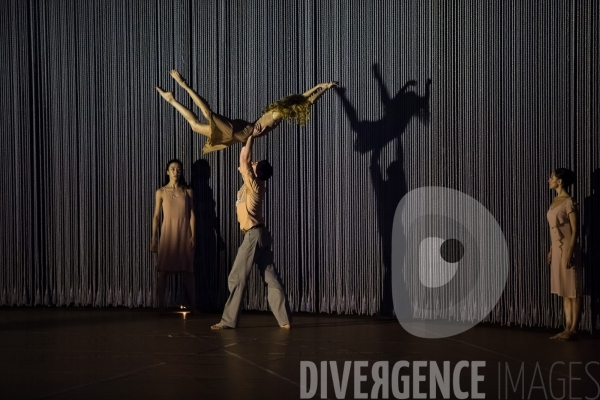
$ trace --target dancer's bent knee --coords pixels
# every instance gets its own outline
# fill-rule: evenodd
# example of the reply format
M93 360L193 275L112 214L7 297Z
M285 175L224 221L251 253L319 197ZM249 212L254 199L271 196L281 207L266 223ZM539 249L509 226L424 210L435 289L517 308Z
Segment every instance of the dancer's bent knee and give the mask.
M244 289L246 282L246 280L238 274L236 273L234 274L230 274L228 278L228 287L230 292L231 292L236 288Z

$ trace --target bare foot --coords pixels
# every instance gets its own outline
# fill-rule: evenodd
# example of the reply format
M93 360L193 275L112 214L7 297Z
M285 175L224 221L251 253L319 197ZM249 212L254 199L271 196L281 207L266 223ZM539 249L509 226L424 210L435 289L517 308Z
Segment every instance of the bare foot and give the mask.
M549 338L552 340L563 340L567 337L569 332L566 330L565 330Z
M549 338L552 340L557 340L561 339L566 333L567 331L565 328L565 330Z
M576 332L572 331L568 331L564 334L566 335L561 336L558 340L565 341L570 341L577 340L577 337Z
M234 329L235 328L226 325L221 322L216 324L215 324L211 326L211 329L214 330Z
M280 327L284 329L291 329L291 324L287 323L289 324L281 325Z
M159 87L157 85L156 89L159 93L167 102L171 103L174 99L172 92L166 92L164 91Z

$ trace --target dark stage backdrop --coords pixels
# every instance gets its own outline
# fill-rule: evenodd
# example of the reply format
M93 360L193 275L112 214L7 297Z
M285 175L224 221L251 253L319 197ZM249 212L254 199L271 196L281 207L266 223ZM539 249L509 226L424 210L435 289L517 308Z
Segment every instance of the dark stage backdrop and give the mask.
M227 296L227 276L241 238L235 213L235 196L241 182L237 167L240 145L204 156L201 151L204 141L153 89L158 84L190 108L193 103L168 74L175 67L217 112L234 118L255 119L267 103L323 81L339 80L342 90L328 92L312 110L311 122L304 128L285 123L267 137L257 140L255 152L273 163L276 173L268 185L266 219L273 236L276 263L294 311L370 314L391 312L390 263L392 222L396 205L407 191L427 185L458 189L484 204L504 231L510 255L510 272L504 295L487 319L494 323L557 327L562 321L561 301L549 291L549 269L545 261L550 242L545 213L553 195L545 183L553 167L564 166L576 170L578 181L573 193L581 205L585 290L583 329L600 327L598 298L600 292L599 229L600 203L599 82L600 4L597 0L499 1L352 1L343 0L251 1L43 1L3 0L0 4L0 132L3 184L0 194L0 305L155 306L155 259L148 250L155 189L161 186L166 160L179 156L194 187L198 228L195 270L199 305L203 309L221 309ZM250 278L246 309L267 309L266 291L256 270ZM168 296L172 305L185 303L181 282L174 279Z

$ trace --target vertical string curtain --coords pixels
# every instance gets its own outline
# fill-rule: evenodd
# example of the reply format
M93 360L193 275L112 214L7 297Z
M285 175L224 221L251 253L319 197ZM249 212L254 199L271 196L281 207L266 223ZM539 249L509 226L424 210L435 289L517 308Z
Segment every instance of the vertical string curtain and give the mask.
M155 190L161 186L166 162L175 156L184 162L186 177L194 189L198 226L195 268L199 306L204 309L220 310L227 296L227 274L241 240L233 203L241 181L237 169L240 145L203 156L204 137L192 132L186 121L155 93L155 85L173 91L176 99L202 116L184 91L170 77L168 72L175 67L218 113L234 118L257 119L265 105L287 94L303 92L321 81L339 80L343 90L328 93L312 108L311 121L305 129L286 123L256 143L256 157L270 159L276 173L268 184L266 219L274 238L275 261L294 311L371 314L391 312L391 224L396 206L406 191L425 186L443 186L464 192L481 202L497 220L506 237L510 258L509 277L503 296L487 320L495 323L558 327L562 320L562 304L549 290L549 269L545 261L550 238L545 215L552 196L545 183L553 167L564 166L576 170L578 181L572 193L580 203L585 287L583 329L598 327L600 282L598 245L600 209L599 77L600 7L596 0L531 2L424 2L315 0L284 1L28 1L4 0L0 5L0 136L4 181L0 196L0 306L155 306L155 260L148 249ZM267 309L266 290L256 270L250 276L246 309ZM170 305L185 303L181 282L174 278L169 291Z

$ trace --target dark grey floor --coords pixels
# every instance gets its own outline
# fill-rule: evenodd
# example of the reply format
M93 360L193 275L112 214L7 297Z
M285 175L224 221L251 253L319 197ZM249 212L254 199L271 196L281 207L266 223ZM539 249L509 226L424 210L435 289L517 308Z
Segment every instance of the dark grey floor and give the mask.
M435 361L442 371L444 361L450 361L450 376L456 372L460 390L471 394L471 368L455 369L458 361L486 361L486 366L478 370L483 379L477 389L486 399L507 398L511 399L596 398L600 395L600 352L597 337L584 334L575 342L557 342L549 340L550 331L490 326L478 326L463 334L447 339L420 339L405 332L396 320L392 318L295 314L293 330L279 329L271 313L245 312L237 330L211 331L209 327L220 319L218 314L186 317L176 313L160 317L152 310L128 309L55 308L0 308L0 399L52 398L79 399L287 399L300 398L300 361L312 361L320 368L320 361L336 361L341 376L345 361L368 361L368 366L358 370L367 377L356 393L354 385L355 368L351 368L344 398L353 398L363 392L370 398L374 383L371 374L375 361L388 361L390 376L396 361L405 360L412 366L402 369L400 375L408 375L410 398L414 398L413 380L422 374L423 380L417 389L430 399L429 366L413 371L418 361ZM327 398L338 398L331 370L327 369ZM314 398L323 398L319 381ZM396 398L389 383L388 397ZM452 384L449 398L457 398ZM512 390L511 377L517 389Z

